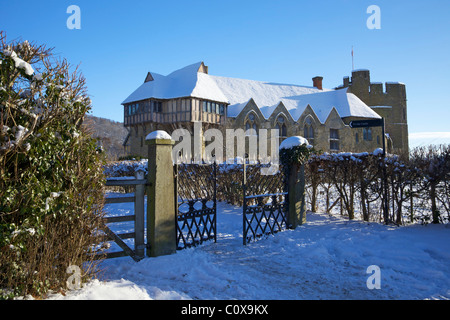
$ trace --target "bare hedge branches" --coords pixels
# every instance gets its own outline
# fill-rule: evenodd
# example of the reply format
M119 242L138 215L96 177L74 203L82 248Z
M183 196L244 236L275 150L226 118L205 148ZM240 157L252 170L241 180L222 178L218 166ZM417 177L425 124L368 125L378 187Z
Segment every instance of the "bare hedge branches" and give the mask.
M424 222L442 223L448 221L450 213L449 208L450 146L431 147L426 148L420 148L412 151L409 159L402 159L394 154L384 158L377 154L361 153L356 154L348 153L313 155L310 159L306 168L309 196L312 210L319 210L318 205L319 199L323 205L322 211L329 212L334 208L341 207L341 213L348 215L349 219L355 219L355 212L358 208L361 218L366 221L384 221L382 206L385 196L382 188L383 184L383 166L386 170L387 175L386 179L388 188L387 199L389 206L389 222L400 224L404 223L404 215L408 213L410 222L417 220Z

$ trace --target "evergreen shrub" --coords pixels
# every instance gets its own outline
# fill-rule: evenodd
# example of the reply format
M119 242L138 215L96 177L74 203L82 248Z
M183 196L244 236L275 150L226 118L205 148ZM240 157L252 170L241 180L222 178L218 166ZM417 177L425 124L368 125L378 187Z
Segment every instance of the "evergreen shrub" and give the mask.
M70 266L80 267L82 281L89 279L96 273L97 260L93 259L97 234L102 225L103 191L104 179L102 167L104 162L103 155L98 153L96 142L82 126L86 113L91 109L91 102L87 94L86 81L77 69L73 70L65 59L57 59L50 49L23 41L7 43L4 33L0 32L0 296L6 298L29 295L42 298L49 290L59 291L67 289L67 281L71 275L68 271Z

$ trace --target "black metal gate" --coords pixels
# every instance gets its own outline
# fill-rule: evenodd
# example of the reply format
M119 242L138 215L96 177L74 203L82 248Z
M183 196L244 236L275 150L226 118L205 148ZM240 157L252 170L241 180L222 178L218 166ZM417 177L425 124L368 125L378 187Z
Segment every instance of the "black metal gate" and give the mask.
M243 244L245 245L252 240L284 230L287 227L286 220L288 205L287 178L281 165L278 171L272 175L263 175L260 170L268 165L258 164L252 165L245 164L243 171Z
M176 219L177 235L177 250L182 249L200 244L205 241L212 240L216 241L216 212L217 214L216 206L217 164L180 164L174 166L177 209Z

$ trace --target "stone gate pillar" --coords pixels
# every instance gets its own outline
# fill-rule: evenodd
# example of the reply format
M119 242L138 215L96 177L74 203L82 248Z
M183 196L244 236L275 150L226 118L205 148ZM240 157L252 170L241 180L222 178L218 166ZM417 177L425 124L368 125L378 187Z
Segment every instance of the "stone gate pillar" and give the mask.
M287 224L288 228L295 229L299 225L301 225L306 222L306 210L305 187L305 165L291 164L293 165L289 168L288 181L288 190L289 208L287 218Z
M153 257L170 254L176 252L176 233L175 216L176 212L175 207L175 196L173 170L172 150L174 143L169 134L164 131L157 130L146 136L146 143L148 146L148 171L147 202L147 255Z
M287 214L287 227L293 229L306 222L305 171L305 164L307 161L311 152L312 147L305 138L298 136L293 136L284 140L280 145L279 157L287 175L287 183L289 206Z

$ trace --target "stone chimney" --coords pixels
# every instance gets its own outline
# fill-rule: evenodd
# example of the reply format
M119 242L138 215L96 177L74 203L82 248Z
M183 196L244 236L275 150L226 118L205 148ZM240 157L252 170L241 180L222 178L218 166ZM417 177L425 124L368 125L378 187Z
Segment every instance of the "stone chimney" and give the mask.
M202 62L198 70L198 72L208 74L208 66L207 66Z
M317 77L312 78L313 82L313 86L320 90L323 90L322 83L323 77L319 76L315 76Z

